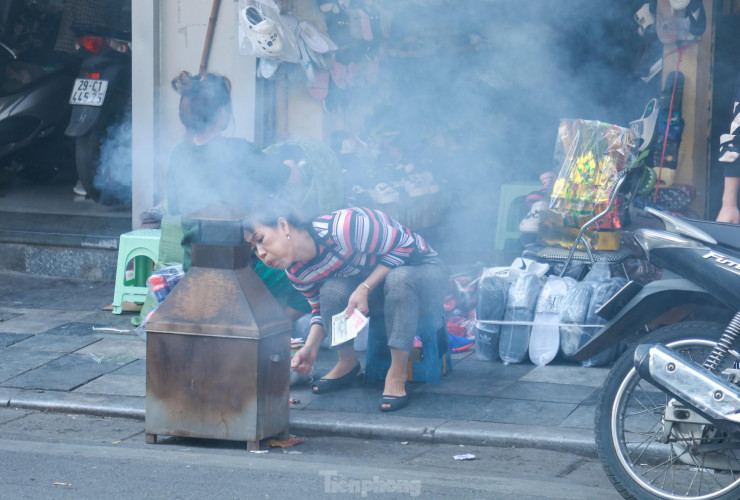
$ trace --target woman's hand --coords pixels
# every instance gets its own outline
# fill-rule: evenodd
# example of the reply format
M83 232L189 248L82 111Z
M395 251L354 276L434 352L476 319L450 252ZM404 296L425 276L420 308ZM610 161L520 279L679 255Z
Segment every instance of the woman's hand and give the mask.
M723 205L718 215L716 220L719 222L733 223L736 224L740 223L740 211L737 206L727 205L728 206Z
M345 318L349 318L352 314L356 307L362 314L367 316L369 314L368 297L370 289L362 283L351 295L348 302L348 305L345 311Z
M308 375L311 371L311 369L317 357L317 349L310 346L305 346L298 351L293 356L291 360L291 369L296 372L303 375Z

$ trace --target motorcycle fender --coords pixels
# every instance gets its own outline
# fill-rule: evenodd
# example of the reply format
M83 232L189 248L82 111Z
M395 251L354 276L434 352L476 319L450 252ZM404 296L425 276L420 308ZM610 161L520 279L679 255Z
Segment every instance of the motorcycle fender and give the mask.
M70 121L65 131L65 135L72 137L77 137L82 136L89 132L100 116L103 108L99 106L86 106L78 105L72 107Z
M720 302L709 294L702 288L685 279L677 278L651 282L646 285L607 323L595 334L593 338L572 356L577 361L584 361L625 339L637 332L652 320L673 308L685 304L724 307Z

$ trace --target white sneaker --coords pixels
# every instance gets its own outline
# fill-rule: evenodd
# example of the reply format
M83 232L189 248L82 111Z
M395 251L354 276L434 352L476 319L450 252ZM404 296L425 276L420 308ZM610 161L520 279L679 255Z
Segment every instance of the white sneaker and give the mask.
M88 195L80 180L79 179L73 188L73 191L76 195L84 197Z

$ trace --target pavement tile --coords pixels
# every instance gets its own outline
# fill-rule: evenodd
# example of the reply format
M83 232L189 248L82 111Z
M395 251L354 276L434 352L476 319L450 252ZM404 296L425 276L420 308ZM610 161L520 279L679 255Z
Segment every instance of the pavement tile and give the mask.
M46 352L69 353L99 341L99 339L92 337L67 336L57 335L40 334L38 335L28 336L27 338L5 349L13 352L17 352L19 356L23 351L29 350Z
M455 394L473 396L485 396L492 397L516 382L516 380L499 379L490 377L480 376L468 376L454 371L444 376L440 384L422 384L417 388L417 392L422 393Z
M70 391L104 374L111 372L121 365L105 362L98 363L89 356L69 354L3 382L3 385L16 388L66 391Z
M42 310L25 310L23 314L6 321L0 322L0 332L37 334L74 320L78 317L79 313L66 311Z
M453 360L453 369L443 377L441 384L420 384L417 390L421 392L468 395L493 396L497 394L514 383L531 370L534 365L512 365L506 366L499 361L480 361L471 357L456 364Z
M455 394L441 394L433 393L411 392L408 406L392 413L396 415L419 417L462 420L469 419L474 414L482 410L491 401L491 397L479 396L470 396ZM375 406L379 405L380 395L377 395Z
M115 284L110 282L60 278L50 279L43 277L26 274L16 274L8 273L3 275L4 283L0 293L0 307L29 307L44 309L54 309L76 311L84 311L98 307L103 307L111 301Z
M7 348L0 350L0 386L13 387L15 386L8 381L12 378L39 367L49 362L62 356L62 354L55 352L31 351L32 350L17 351L11 348ZM23 351L22 355L18 354Z
M563 384L570 384L595 387L600 387L609 372L609 368L591 367L584 367L571 364L551 365L547 365L535 368L520 379L526 382L545 382Z
M113 372L117 375L133 375L142 377L146 376L146 359L141 359L129 363L119 368Z
M322 410L338 412L368 413L372 411L378 411L380 392L363 387L356 387L338 391L319 395L315 399L305 406L312 410Z
M72 392L79 393L85 393L114 395L146 397L146 381L145 377L134 375L120 375L115 372L97 378L77 388Z
M315 394L310 390L310 386L307 384L302 384L302 385L290 387L290 398L300 402L295 404L290 404L290 409L302 409L308 407L309 404L324 396Z
M125 313L119 314L113 314L110 310L96 309L89 312L80 312L75 318L77 321L102 325L121 330L125 330L132 334L136 334L136 328L131 322L132 317L138 317L138 314Z
M31 334L24 334L4 333L0 333L0 348L2 348L15 344L20 341L32 336Z
M559 425L559 427L580 428L594 430L595 405L586 405L582 404L577 407L574 412L564 419Z
M560 384L546 383L524 382L519 381L507 387L497 394L498 397L509 399L524 400L533 400L549 402L570 403L580 403L596 391L594 387Z
M546 426L550 427L558 425L577 408L578 404L537 401L530 401L495 398L481 410L466 417L467 420L476 420L524 425Z
M94 328L103 328L105 325L77 322L67 322L43 332L48 335L74 335L79 336L96 335Z
M113 358L117 360L125 360L130 361L138 359L144 359L146 356L146 344L137 337L133 338L120 338L105 338L101 339L97 342L77 351L78 354L92 354L97 357L104 356L108 358Z
M16 313L0 311L0 322L8 321L8 320L22 316L22 314L20 313Z

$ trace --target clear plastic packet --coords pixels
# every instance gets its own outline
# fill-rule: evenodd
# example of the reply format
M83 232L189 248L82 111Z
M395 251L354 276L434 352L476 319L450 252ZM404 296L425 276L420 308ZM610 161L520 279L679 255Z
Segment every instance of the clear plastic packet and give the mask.
M530 360L537 366L544 366L553 360L557 355L560 349L559 314L563 301L569 289L577 283L574 279L566 277L562 278L551 274L541 291L535 308L534 323L530 334L529 351Z
M499 355L504 364L519 363L528 355L529 338L532 327L531 323L534 317L536 303L540 292L541 284L539 277L533 273L524 273L512 283L508 291L507 299L504 316L504 323L501 328L499 342Z
M559 315L560 348L564 358L569 359L579 350L583 338L586 334L582 325L586 324L586 319L588 315L589 307L596 283L592 281L583 281L578 283L569 290L563 299Z
M149 320L153 314L156 310L158 306L152 309L147 315L144 319L135 329L136 334L143 340L146 341L146 336L147 334L146 329L146 325Z
M155 272L147 279L147 286L149 290L158 302L160 304L177 284L184 275L182 264L165 267Z
M491 361L499 359L499 338L501 325L495 324L480 323L479 321L499 321L503 319L508 292L510 283L503 277L492 274L482 276L479 283L476 310L475 350L477 359Z

